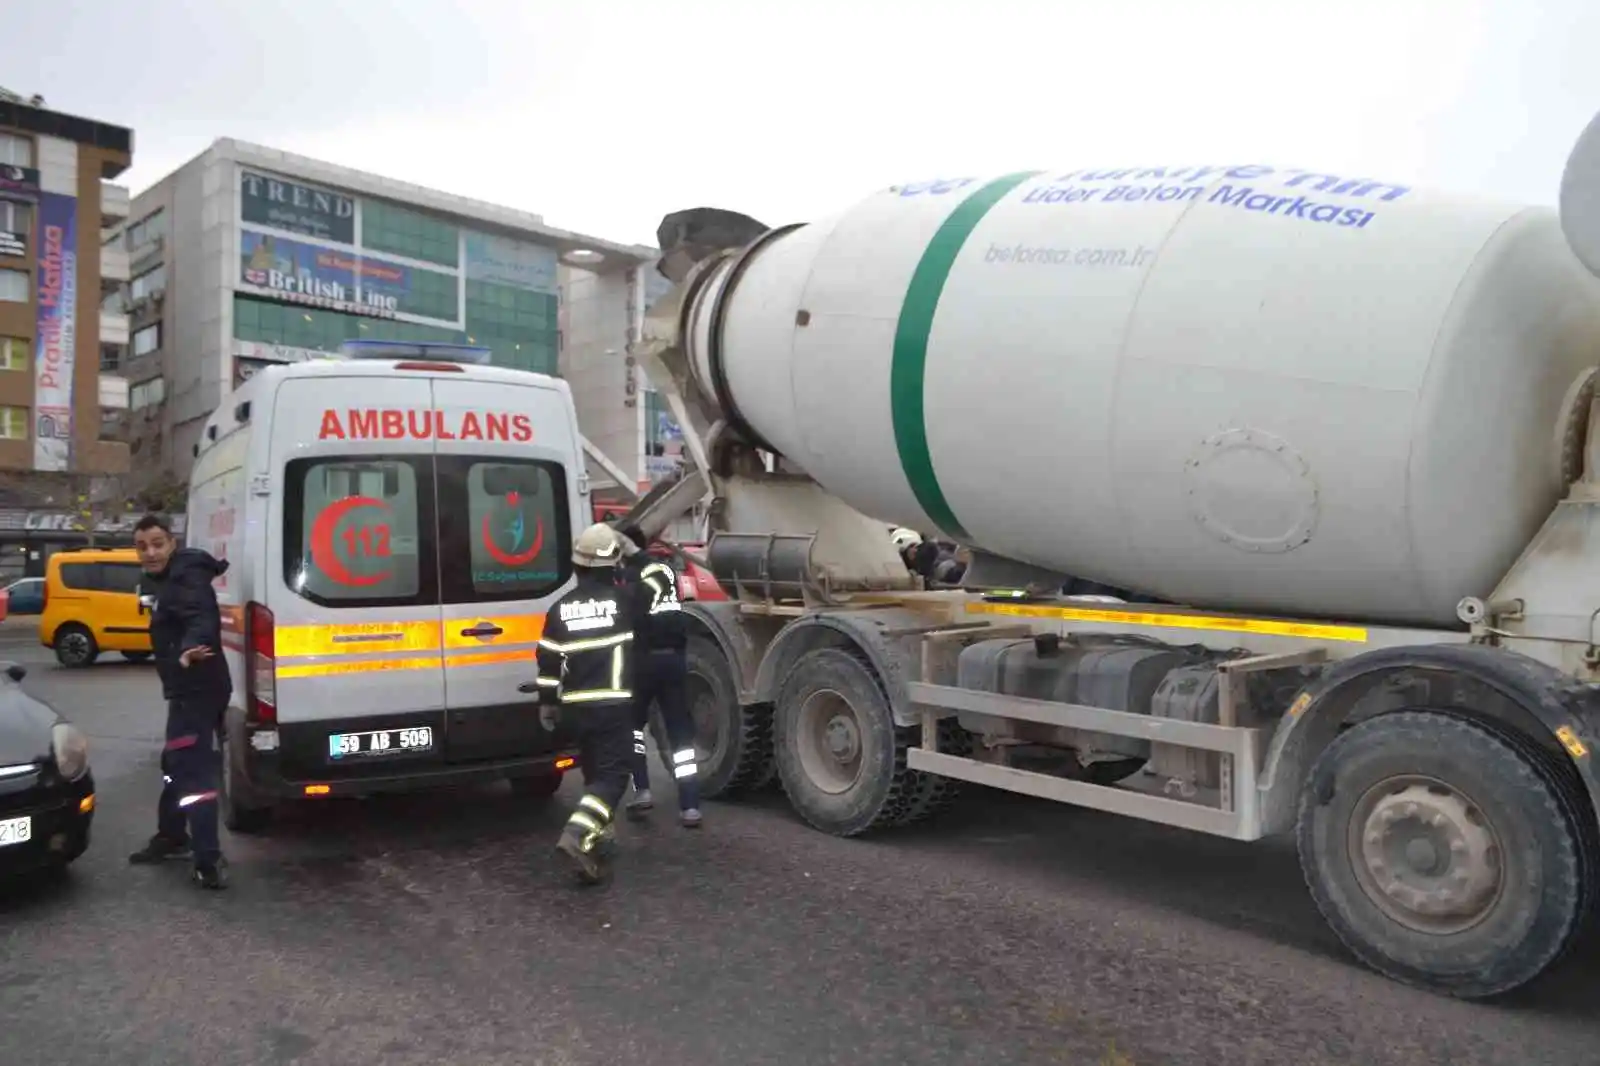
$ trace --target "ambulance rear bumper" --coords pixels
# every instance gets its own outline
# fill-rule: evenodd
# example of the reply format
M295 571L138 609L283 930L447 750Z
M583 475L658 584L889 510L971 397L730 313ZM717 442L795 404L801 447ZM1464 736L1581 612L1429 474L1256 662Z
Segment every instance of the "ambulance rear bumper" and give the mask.
M244 724L242 714L229 712L227 747L240 797L250 807L284 799L367 795L465 786L508 779L548 776L577 768L578 746L566 738L553 738L530 752L526 743L510 747L508 754L493 753L477 746L470 759L451 759L448 748L423 754L336 761L319 757L326 749L328 733L353 727L376 728L371 722L307 723L264 729Z

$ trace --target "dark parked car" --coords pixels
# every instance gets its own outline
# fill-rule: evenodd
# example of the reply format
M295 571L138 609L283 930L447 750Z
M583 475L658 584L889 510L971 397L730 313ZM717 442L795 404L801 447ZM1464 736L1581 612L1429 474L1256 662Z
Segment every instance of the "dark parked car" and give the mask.
M86 737L48 705L26 694L20 684L26 670L18 664L0 662L0 877L42 867L66 867L87 849L95 802L94 783L90 770Z
M43 613L45 581L43 577L32 577L17 580L5 588L8 598L7 616L36 615Z

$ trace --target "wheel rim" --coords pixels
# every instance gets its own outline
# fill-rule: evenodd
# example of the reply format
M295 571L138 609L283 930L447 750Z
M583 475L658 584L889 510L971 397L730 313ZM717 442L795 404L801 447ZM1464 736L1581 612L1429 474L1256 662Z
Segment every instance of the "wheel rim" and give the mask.
M58 641L60 647L64 653L64 658L73 663L80 663L85 661L89 654L89 639L87 634L78 631L74 631L60 637Z
M809 694L800 708L797 725L797 746L800 763L809 780L825 793L838 794L849 790L860 777L863 758L862 724L853 707L839 692L829 689L821 689Z
M1349 825L1349 852L1358 881L1370 901L1393 920L1414 931L1435 935L1453 935L1475 926L1494 910L1505 890L1504 851L1495 828L1479 806L1457 789L1432 777L1406 776L1388 779L1369 789L1356 804Z
M718 708L714 687L700 675L690 673L685 680L685 698L695 730L696 761L701 764L715 764L726 750L728 738L728 724Z

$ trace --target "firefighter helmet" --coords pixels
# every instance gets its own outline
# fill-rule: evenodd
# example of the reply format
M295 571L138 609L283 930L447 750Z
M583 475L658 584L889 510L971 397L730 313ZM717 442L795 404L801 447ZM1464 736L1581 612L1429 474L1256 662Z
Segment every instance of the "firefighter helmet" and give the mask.
M572 558L575 565L587 567L615 567L622 557L621 540L611 526L601 523L588 526L574 541Z

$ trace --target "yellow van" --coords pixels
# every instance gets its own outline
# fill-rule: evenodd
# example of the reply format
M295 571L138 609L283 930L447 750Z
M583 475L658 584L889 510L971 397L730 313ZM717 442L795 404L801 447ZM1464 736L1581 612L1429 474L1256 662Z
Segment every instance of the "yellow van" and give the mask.
M143 662L152 656L148 613L140 606L138 588L143 574L133 549L85 549L58 550L47 562L43 607L38 628L40 644L53 649L59 662L65 667L83 667L92 664L103 651L118 651L131 662Z

